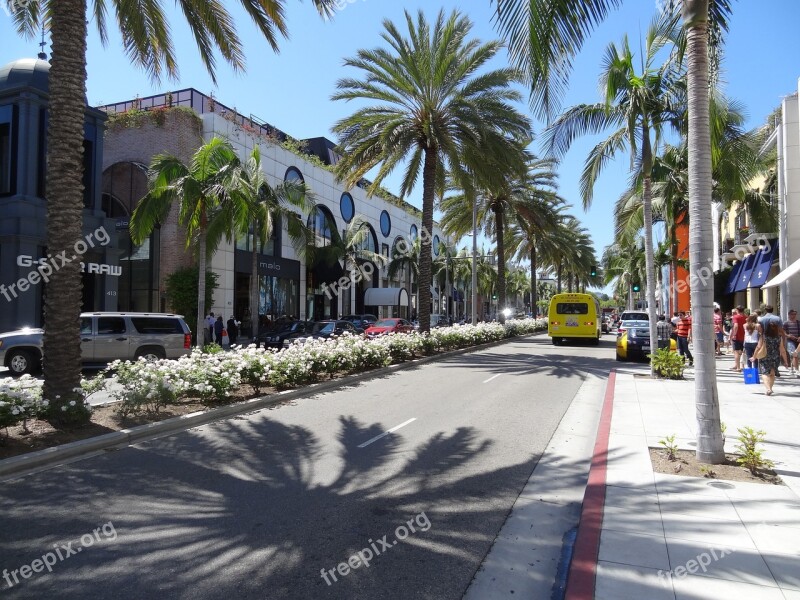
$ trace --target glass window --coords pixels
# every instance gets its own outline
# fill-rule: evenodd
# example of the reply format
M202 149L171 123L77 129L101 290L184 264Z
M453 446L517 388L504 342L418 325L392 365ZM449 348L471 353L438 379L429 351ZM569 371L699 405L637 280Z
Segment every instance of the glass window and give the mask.
M98 320L98 335L109 334L124 334L126 331L125 320L120 317L100 317Z
M384 237L388 237L391 232L391 218L389 214L386 210L383 210L380 216L380 228L382 233Z
M438 235L435 235L433 239L433 249L434 255L438 256L440 253L440 247L441 243L440 239Z
M15 162L16 150L14 126L15 106L7 105L9 106L0 106L0 195L10 195L15 193Z
M92 323L91 318L83 317L80 321L80 335L92 335Z
M179 320L174 318L142 317L135 317L130 320L139 333L148 334L184 334Z
M418 229L416 225L412 223L410 230L410 236L412 241L416 241L418 237Z
M316 247L322 247L329 246L331 242L333 228L336 226L332 216L326 208L318 205L308 219L307 227L314 232Z
M294 167L289 167L286 172L284 177L284 181L298 181L304 183L304 179L302 174L298 168Z
M378 253L377 237L376 236L373 228L369 224L365 224L364 227L367 231L367 234L364 238L360 245L360 249L363 250L369 251L374 253Z
M84 196L83 200L84 208L92 209L94 202L94 168L95 162L94 149L94 145L91 141L84 139L83 144L83 176Z
M342 193L340 200L340 212L343 219L346 223L350 223L355 215L354 202L352 196L348 193Z
M573 302L569 302L565 303L556 303L556 313L559 314L570 315L568 314L577 315L584 315L589 313L589 307L587 303Z

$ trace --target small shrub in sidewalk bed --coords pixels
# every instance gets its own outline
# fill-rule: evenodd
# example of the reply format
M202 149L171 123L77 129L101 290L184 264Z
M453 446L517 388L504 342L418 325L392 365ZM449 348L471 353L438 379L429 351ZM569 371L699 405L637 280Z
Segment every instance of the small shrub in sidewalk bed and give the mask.
M741 453L737 461L738 463L749 470L753 475L757 475L760 470L767 469L771 469L774 465L773 461L763 458L763 450L758 448L757 445L765 440L766 433L762 430L756 431L749 427L744 427L738 429L740 435L738 439L740 443L736 445L736 449Z
M648 355L650 359L655 374L660 377L670 379L683 379L684 369L684 358L677 353L673 352L666 348L661 348Z

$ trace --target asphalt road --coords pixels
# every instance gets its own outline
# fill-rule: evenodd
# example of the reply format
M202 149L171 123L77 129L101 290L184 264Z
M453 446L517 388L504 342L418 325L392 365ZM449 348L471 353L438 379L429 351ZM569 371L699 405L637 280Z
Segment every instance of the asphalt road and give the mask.
M553 347L546 336L537 336L399 372L346 388L150 441L0 484L0 570L0 596L11 598L185 598L190 599L290 598L461 599L588 370L606 375L615 364L611 336L605 336L600 347ZM360 551L369 564L351 558L352 568L338 567Z

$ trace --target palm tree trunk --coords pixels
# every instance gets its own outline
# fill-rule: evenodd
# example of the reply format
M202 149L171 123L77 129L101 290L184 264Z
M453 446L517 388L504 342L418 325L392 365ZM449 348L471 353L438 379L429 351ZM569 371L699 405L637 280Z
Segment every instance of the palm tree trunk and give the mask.
M257 233L259 224L256 220L253 224L251 267L250 296L251 332L251 336L253 340L257 339L259 332L259 286Z
M653 246L652 217L652 199L651 178L648 173L644 176L643 187L643 205L645 232L646 291L648 310L650 347L652 353L658 349L658 342L656 326L655 281L655 262ZM650 364L651 376L655 376L654 365L652 360ZM649 148L649 144L644 141L645 153Z
M418 292L418 304L419 332L428 332L430 328L430 298L431 276L431 249L433 234L433 209L435 193L435 180L437 164L437 154L435 148L425 148L425 155L423 171L423 200L421 241Z
M531 308L534 319L538 314L537 280L536 278L537 262L537 256L535 246L532 239L531 244L530 262L531 260Z
M559 295L562 291L561 275L562 269L562 265L559 261L557 269L557 292Z
M196 328L196 345L199 349L203 346L204 340L205 314L206 276L206 264L207 260L206 251L206 240L207 234L206 230L205 215L202 215L203 223L200 228L198 238L198 303Z
M672 257L671 266L673 275L672 280L673 312L678 310L678 304L679 298L677 281L678 279L678 263L677 256L678 250L677 235L674 222L670 233L671 239Z
M683 0L682 11L684 25L687 29L688 88L689 208L690 230L690 279L693 316L692 335L694 340L695 392L697 423L697 457L699 461L718 465L725 459L721 432L719 402L716 381L713 322L713 292L711 198L712 186L709 102L708 43L708 14L709 0Z
M505 264L504 229L504 216L502 208L498 208L495 212L496 239L498 266L498 305L497 316L498 320L501 324L505 322L505 317L503 310L506 305L506 287Z
M50 27L53 55L49 78L50 97L57 100L50 103L49 110L48 148L46 184L48 207L47 221L48 253L54 256L65 256L71 260L52 273L45 294L43 350L44 381L43 396L50 404L49 420L56 426L76 424L88 421L89 413L82 410L60 410L72 400L81 402L73 390L81 385L81 349L79 319L82 301L80 258L75 255L74 246L82 237L83 191L82 179L83 171L82 156L86 94L86 0L63 0L51 4Z

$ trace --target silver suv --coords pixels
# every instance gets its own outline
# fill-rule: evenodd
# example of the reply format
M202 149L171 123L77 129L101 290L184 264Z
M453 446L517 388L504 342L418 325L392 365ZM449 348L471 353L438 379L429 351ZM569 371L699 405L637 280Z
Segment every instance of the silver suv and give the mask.
M107 312L81 313L81 352L84 365L103 365L114 360L134 360L140 357L149 359L176 358L190 353L192 341L191 331L181 315L160 313ZM0 334L0 364L8 368L13 376L36 372L41 368L43 329L23 329L16 331Z

